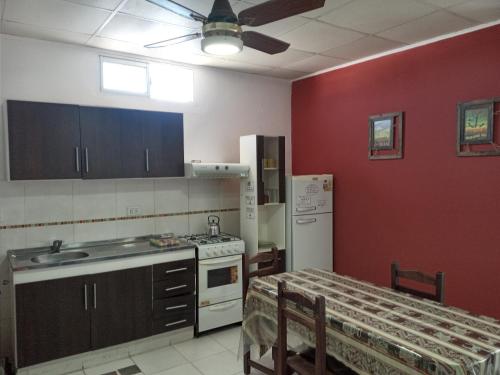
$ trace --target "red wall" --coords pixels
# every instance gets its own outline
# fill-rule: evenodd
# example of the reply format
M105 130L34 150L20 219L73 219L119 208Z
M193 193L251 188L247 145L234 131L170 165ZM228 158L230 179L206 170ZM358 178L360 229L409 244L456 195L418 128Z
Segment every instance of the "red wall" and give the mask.
M460 102L500 96L500 26L486 29L295 82L292 91L292 154L294 174L332 173L336 176L335 198L334 271L389 286L390 262L398 259L402 266L415 267L429 272L444 271L446 275L446 302L476 312L500 318L500 157L457 158L455 154L456 128L456 105ZM404 160L368 161L368 116L397 111L406 112Z

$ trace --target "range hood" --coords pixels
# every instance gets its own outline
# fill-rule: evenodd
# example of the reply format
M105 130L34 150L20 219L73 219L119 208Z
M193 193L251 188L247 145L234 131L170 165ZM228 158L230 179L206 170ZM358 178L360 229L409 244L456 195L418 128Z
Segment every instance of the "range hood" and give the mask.
M244 178L248 177L250 167L247 165L236 163L211 163L194 162L190 163L185 163L185 176L189 178Z

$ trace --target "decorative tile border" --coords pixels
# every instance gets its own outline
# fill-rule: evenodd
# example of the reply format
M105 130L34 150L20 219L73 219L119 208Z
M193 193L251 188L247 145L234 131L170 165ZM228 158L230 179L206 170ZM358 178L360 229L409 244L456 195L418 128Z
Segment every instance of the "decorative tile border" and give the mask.
M166 217L181 216L199 214L221 213L226 212L236 212L240 210L239 208L231 208L227 209L218 209L197 211L193 211L173 213L166 213L132 216L123 216L107 218L90 219L78 220L64 221L40 223L6 225L0 226L0 230L15 229L39 227L58 226L66 225L83 224L117 221L121 221L143 219Z

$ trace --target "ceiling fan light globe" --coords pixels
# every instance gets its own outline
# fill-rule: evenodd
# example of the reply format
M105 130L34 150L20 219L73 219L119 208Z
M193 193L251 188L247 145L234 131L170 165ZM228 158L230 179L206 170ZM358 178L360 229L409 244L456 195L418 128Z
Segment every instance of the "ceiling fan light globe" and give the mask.
M205 53L213 55L221 56L225 56L237 54L242 50L243 46L243 42L240 38L233 36L225 36L216 35L205 37L201 42L202 49Z

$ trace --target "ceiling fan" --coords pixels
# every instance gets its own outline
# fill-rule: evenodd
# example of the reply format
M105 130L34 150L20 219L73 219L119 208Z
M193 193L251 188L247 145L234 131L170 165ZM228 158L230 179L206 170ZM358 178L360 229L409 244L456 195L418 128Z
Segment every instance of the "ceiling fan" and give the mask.
M207 17L172 0L146 0L149 2L185 18L203 23L202 31L145 45L146 48L160 48L200 38L202 50L207 53L217 55L230 55L240 52L244 46L249 47L270 54L275 54L283 52L289 48L290 44L263 34L252 31L243 31L241 26L260 26L305 12L324 7L325 0L270 0L243 10L236 16L231 7L229 0L215 0L211 12Z

